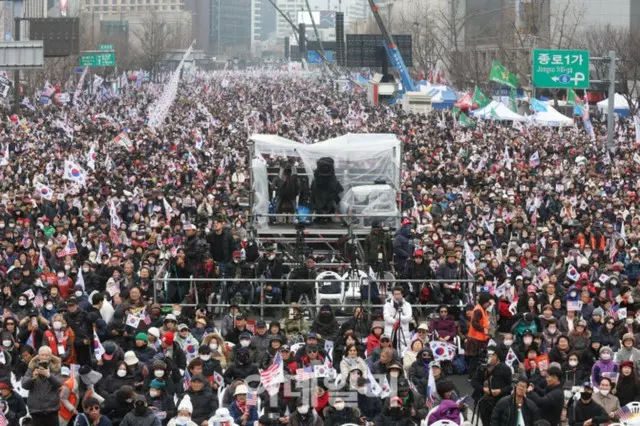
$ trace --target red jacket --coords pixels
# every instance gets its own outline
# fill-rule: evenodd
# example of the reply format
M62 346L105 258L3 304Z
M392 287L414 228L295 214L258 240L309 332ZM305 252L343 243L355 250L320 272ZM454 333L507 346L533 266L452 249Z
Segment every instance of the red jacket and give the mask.
M375 334L371 333L367 338L367 342L366 355L369 356L373 351L379 347L380 347L380 337L376 336Z

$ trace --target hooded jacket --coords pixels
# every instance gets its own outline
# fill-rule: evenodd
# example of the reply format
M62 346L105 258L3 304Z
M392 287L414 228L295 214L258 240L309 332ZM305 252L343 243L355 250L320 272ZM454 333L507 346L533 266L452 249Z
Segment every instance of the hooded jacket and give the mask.
M120 424L120 426L161 426L161 422L154 414L152 410L148 406L143 414L137 414L134 410L127 413Z
M515 402L513 395L507 395L500 399L496 405L492 413L490 426L518 426L518 408ZM535 404L529 399L525 397L522 406L522 412L525 426L533 426L540 418L540 412Z
M50 377L39 376L34 378L34 371L37 367L40 360L39 356L35 356L29 363L29 367L21 383L23 388L29 392L27 403L31 414L58 412L60 405L59 390L62 385L62 380L60 376L61 362L60 358L53 356L49 364Z
M321 336L321 339L335 341L337 338L340 327L335 317L335 315L331 306L326 305L320 308L320 312L314 321L311 327L311 331L315 332Z

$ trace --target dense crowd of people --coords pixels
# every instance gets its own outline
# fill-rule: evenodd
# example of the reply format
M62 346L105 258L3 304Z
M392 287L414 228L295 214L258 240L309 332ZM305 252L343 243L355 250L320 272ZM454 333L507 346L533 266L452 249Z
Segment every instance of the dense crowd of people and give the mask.
M407 114L398 106L367 106L363 94L340 90L310 76L280 72L224 71L186 76L164 124L151 131L143 118L163 88L153 83L127 88L112 100L71 107L25 108L0 125L3 141L0 187L0 270L2 321L0 335L0 405L9 425L152 426L254 425L410 425L481 420L483 425L587 425L611 423L627 416L624 406L640 399L640 263L639 164L633 159L637 144L633 126L619 122L614 153L604 151L603 128L595 121L597 140L593 143L581 127L516 129L505 123L479 121L475 128L461 127L447 111L423 115ZM379 309L356 308L345 317L341 306L323 305L311 319L298 301L300 295L313 292L313 286L288 286L259 278L279 279L288 275L313 282L318 272L313 253L291 271L276 246L262 246L256 241L247 200L250 190L247 141L252 133L271 133L307 144L350 133L395 133L403 145L400 227L394 233L377 220L363 242L364 264L412 281L393 288L369 288ZM306 185L291 174L273 181L274 203L293 213ZM244 305L261 300L267 304L291 303L289 309L272 309L268 320ZM472 399L464 397L451 375L467 375L473 389ZM229 306L223 309L207 307L213 301ZM81 166L68 171L65 162ZM434 312L421 305L440 306ZM155 279L166 275L179 281ZM284 159L269 158L274 166Z

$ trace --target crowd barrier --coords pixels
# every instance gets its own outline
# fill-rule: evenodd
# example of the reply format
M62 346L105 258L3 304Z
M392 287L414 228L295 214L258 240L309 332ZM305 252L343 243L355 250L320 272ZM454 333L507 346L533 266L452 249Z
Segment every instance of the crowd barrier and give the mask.
M310 279L290 279L244 278L173 278L166 275L161 278L156 277L153 296L154 302L158 302L158 292L162 290L166 296L170 284L188 282L190 292L194 297L193 303L180 303L186 307L193 307L205 305L209 308L214 309L228 308L230 303L213 303L199 300L200 295L197 289L199 283L220 283L221 292L229 283L250 283L253 290L259 291L259 303L238 303L239 308L259 309L261 320L265 315L265 309L290 307L291 303L280 303L276 304L266 303L263 293L263 284L268 283L279 284L281 288L285 285L300 283L314 283L314 299L302 304L301 309L306 307L317 309L324 305L329 304L335 307L346 308L365 307L370 313L372 309L384 307L385 303L374 303L371 299L371 291L366 292L368 297L361 299L360 292L363 285L385 283L392 288L397 284L414 284L420 286L424 284L449 284L458 283L464 286L461 291L469 296L470 300L474 300L476 291L474 280L467 279L453 280L418 280L390 278L373 279L367 276L361 276L357 278L325 278L316 280ZM337 282L342 284L340 293L319 293L319 284ZM442 305L450 307L461 307L463 304L433 304L411 303L412 308L421 310L435 308ZM160 301L160 306L172 306L173 304ZM357 301L357 303L345 303L348 301ZM252 294L251 300L255 298L256 294Z

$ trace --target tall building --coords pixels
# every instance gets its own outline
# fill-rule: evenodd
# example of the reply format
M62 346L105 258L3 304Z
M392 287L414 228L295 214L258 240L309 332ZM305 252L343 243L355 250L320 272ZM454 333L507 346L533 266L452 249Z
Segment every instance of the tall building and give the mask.
M212 5L210 0L184 0L184 9L191 13L192 27L192 34L191 38L196 40L195 49L204 51L206 54L210 55L213 53L210 41L211 23L211 7Z
M277 7L295 24L297 24L297 20L298 12L307 10L305 0L277 0ZM281 39L287 36L292 36L293 30L289 22L279 13L277 15L277 37Z
M81 31L90 35L92 40L91 44L95 44L99 40L112 40L118 44L122 42L130 42L134 45L139 42L138 35L142 34L145 26L149 21L151 12L155 13L158 21L164 24L167 31L171 33L169 41L170 47L179 48L186 48L192 40L192 12L184 10L184 0L128 0L81 0Z
M218 57L235 57L239 56L243 57L250 53L252 44L252 0L211 0L211 25L209 37L212 53Z
M277 17L277 11L269 1L270 0L252 0L251 23L251 27L252 41L255 42L265 41L276 37Z

